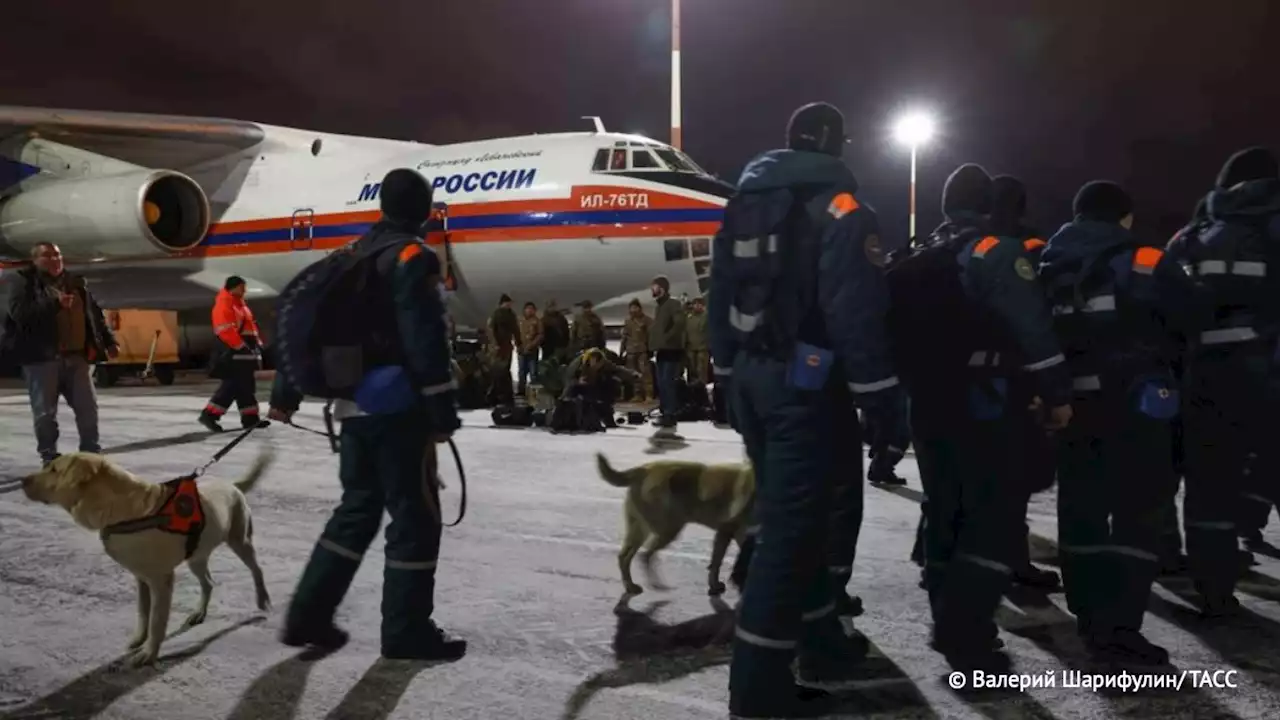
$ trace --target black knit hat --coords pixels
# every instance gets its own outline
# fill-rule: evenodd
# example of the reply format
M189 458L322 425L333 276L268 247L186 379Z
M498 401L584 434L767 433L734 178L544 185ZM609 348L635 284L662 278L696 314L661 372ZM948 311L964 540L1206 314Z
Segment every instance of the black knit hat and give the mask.
M1261 147L1253 147L1238 152L1232 155L1224 165L1217 179L1217 188L1227 189L1244 182L1268 179L1280 179L1280 166L1275 155L1268 149Z
M655 284L662 288L666 292L670 292L670 284L669 279L665 276L660 275L654 278L651 284Z
M1020 219L1025 215L1027 198L1024 184L1017 178L1006 175L1001 175L992 179L992 215L1005 219L1016 220Z
M422 175L411 169L400 168L390 171L383 180L380 191L380 206L383 214L393 221L416 224L424 223L430 216L432 205L432 187Z
M499 300L499 305L507 303L512 302L512 298L507 294L503 293Z
M1077 194L1073 203L1073 211L1077 219L1110 223L1117 223L1133 213L1133 203L1131 197L1119 184L1108 181L1093 181L1084 185Z
M233 275L227 278L224 283L224 289L228 291L234 290L235 288L246 285L246 281L243 277Z
M993 188L991 178L981 166L974 164L966 164L961 166L949 176L944 187L943 200L943 213L949 217L958 212L974 213L980 215L987 215L991 213Z
M844 145L849 141L845 135L843 115L835 106L825 102L815 102L803 106L795 111L789 121L787 129L787 147L793 150L819 152L838 157L844 153Z

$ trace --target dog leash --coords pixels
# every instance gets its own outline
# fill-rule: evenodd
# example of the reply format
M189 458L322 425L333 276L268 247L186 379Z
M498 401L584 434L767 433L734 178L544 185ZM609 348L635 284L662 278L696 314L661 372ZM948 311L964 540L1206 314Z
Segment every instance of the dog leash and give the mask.
M235 438L213 455L211 459L192 473L191 478L200 478L211 467L222 459L251 434L258 429L266 427L269 423L261 420L259 423L245 429Z
M428 507L437 521L441 523L443 527L456 527L460 524L466 513L468 496L465 472L459 450L451 437L447 442L459 473L460 493L460 504L457 518L451 523L444 523L438 504L429 492L426 497ZM285 424L298 430L332 440L332 436L328 433L316 430L287 421ZM425 475L426 469L424 463L424 484L426 480Z

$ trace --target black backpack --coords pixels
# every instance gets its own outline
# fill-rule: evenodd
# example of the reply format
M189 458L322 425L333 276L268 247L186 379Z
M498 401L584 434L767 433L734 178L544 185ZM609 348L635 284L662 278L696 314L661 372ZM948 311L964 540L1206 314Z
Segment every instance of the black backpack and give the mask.
M389 231L362 240L335 251L306 268L285 287L278 300L277 369L293 389L312 398L353 400L357 388L367 372L377 365L395 363L399 352L399 340L388 282L379 272L377 260L385 253L396 252L408 244L422 241L406 233Z
M932 390L955 386L980 342L982 335L976 326L962 280L962 269L957 258L958 251L972 236L934 236L927 245L896 254L891 260L886 273L891 305L886 317L886 328L897 374L909 390L927 387Z

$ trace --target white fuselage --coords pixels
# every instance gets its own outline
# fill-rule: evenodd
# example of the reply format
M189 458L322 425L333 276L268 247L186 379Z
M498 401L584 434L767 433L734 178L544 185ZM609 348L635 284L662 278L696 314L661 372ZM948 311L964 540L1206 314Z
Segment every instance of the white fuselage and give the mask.
M413 167L433 182L435 202L447 204L446 231L430 233L428 241L448 263L455 284L449 308L460 327L482 327L501 294L542 307L553 298L563 308L590 299L607 319L620 318L633 296L650 305L649 286L654 275L668 276L674 296L700 294L706 285L711 243L726 196L725 187L680 157L666 166L662 158L676 155L667 146L634 136L600 133L541 135L441 146L332 135L265 126L265 140L249 151L174 169L195 179L208 195L213 223L205 239L193 248L159 258L115 259L71 266L88 277L94 293L105 306L204 311L229 274L247 278L250 302L263 309L304 266L361 236L378 218L378 185L388 170Z

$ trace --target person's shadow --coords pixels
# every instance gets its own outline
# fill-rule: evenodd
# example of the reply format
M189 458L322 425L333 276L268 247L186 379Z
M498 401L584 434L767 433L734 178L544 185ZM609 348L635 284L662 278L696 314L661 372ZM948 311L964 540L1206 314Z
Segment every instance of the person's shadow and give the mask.
M562 720L571 720L579 715L595 694L605 688L618 688L639 684L659 684L682 678L709 667L728 664L731 654L731 645L735 624L735 612L719 597L711 597L712 613L676 624L663 624L652 616L669 601L652 602L643 612L629 608L630 596L624 596L614 610L617 622L613 645L617 667L592 675L577 687L566 702Z

